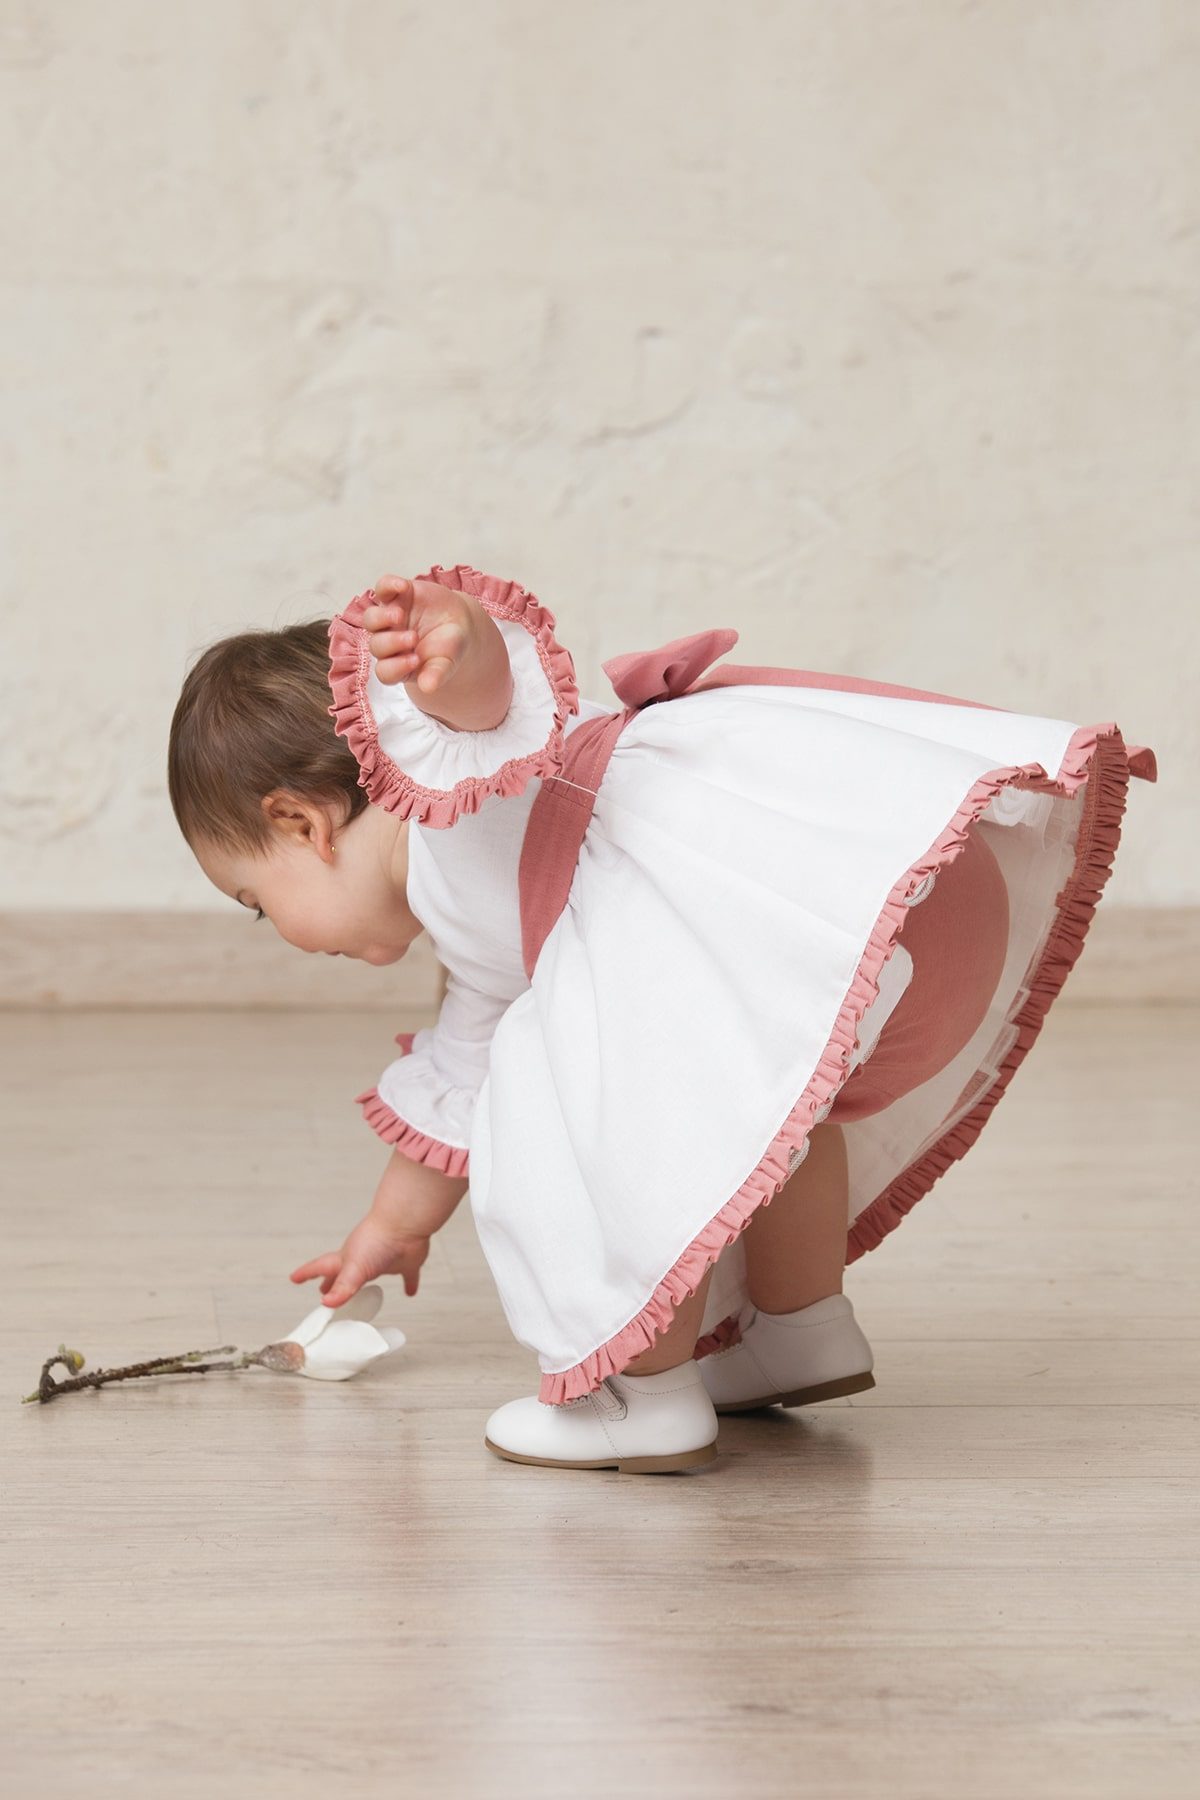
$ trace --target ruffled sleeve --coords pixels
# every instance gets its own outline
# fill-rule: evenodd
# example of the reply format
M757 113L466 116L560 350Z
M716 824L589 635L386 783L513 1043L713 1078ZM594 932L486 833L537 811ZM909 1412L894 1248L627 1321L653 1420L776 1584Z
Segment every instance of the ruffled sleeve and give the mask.
M495 1028L512 1001L480 992L450 972L438 1017L433 1026L397 1036L403 1054L387 1065L375 1086L356 1096L366 1122L394 1149L412 1159L456 1176L469 1174L469 1139L476 1101L488 1070L490 1044Z
M401 683L386 685L378 680L361 617L375 595L368 589L331 620L329 631L331 707L336 734L346 738L360 768L359 780L373 804L431 827L450 827L463 813L474 813L492 795L519 795L531 780L555 773L562 763L565 721L580 705L572 657L555 641L555 617L520 585L458 564L449 570L437 565L420 577L475 596L496 623L508 649L514 692L506 717L495 727L484 731L458 731L420 710Z

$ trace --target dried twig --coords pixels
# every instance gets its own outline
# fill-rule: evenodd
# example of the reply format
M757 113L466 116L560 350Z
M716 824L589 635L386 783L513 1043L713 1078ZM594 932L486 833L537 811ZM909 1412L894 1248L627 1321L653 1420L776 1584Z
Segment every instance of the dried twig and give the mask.
M43 1363L37 1391L23 1397L23 1404L36 1401L44 1404L64 1393L147 1376L172 1373L201 1374L214 1370L240 1370L257 1365L278 1370L293 1370L303 1363L303 1352L299 1345L287 1341L252 1352L237 1352L236 1346L227 1345L205 1350L195 1350L111 1369L99 1368L85 1375L78 1374L86 1360L81 1353L60 1344L57 1353ZM69 1372L69 1378L56 1381L50 1372L60 1362ZM206 1361L202 1359L228 1355L238 1360Z

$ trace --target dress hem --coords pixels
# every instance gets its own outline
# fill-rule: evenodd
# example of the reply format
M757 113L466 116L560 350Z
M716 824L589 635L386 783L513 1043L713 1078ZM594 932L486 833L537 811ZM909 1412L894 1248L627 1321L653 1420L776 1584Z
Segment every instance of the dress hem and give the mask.
M847 1262L876 1247L944 1173L972 1144L1039 1033L1046 1014L1078 956L1115 857L1130 774L1156 779L1154 755L1141 746L1126 746L1117 725L1110 723L1075 730L1054 780L1038 762L993 771L978 780L926 856L912 865L892 890L878 918L825 1049L808 1084L752 1173L683 1251L633 1319L580 1362L564 1370L542 1373L538 1397L545 1404L563 1404L590 1392L650 1347L672 1322L674 1309L695 1291L709 1267L789 1178L788 1154L804 1145L817 1115L831 1103L847 1077L858 1022L878 995L878 979L918 885L964 849L970 827L1005 786L1070 797L1087 781L1072 873L1059 895L1056 920L1029 979L1028 997L1012 1021L1018 1032L990 1087L964 1116L864 1209L849 1230ZM695 1345L697 1358L728 1344L735 1322L723 1321Z

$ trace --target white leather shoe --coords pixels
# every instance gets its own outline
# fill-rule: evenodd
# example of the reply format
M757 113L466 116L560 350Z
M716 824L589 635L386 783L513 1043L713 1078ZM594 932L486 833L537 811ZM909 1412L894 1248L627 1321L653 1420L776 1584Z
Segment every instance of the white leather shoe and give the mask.
M772 1405L801 1406L873 1388L873 1354L846 1295L836 1294L790 1314L768 1314L748 1304L739 1316L741 1340L702 1357L698 1362L701 1378L718 1414L741 1411Z
M626 1473L661 1473L705 1465L715 1461L718 1421L694 1359L675 1368L651 1375L633 1376L624 1373L607 1377L595 1391L563 1405L547 1405L532 1396L507 1402L488 1417L484 1443L494 1454L508 1460L551 1467L596 1469L613 1468Z

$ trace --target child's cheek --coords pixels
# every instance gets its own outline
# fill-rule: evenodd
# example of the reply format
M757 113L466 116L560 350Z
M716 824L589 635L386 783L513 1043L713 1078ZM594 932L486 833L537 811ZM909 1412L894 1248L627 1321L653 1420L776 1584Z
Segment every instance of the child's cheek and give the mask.
M319 914L314 911L307 912L291 907L275 912L274 921L279 936L291 946L303 952L311 954L324 950L333 951L342 948L341 941L329 932Z

